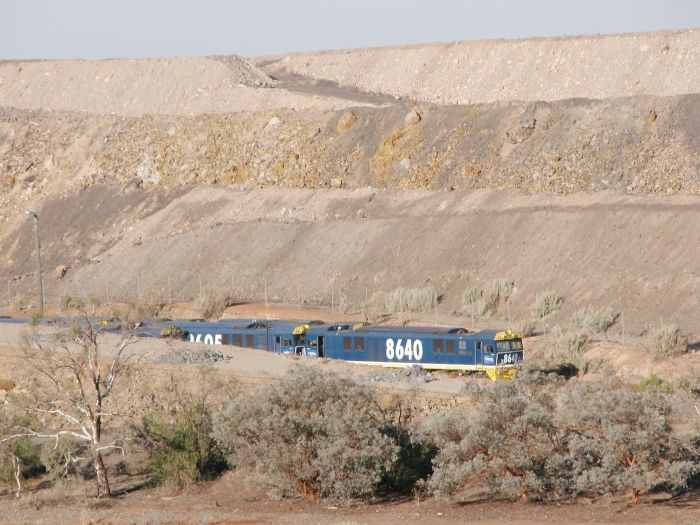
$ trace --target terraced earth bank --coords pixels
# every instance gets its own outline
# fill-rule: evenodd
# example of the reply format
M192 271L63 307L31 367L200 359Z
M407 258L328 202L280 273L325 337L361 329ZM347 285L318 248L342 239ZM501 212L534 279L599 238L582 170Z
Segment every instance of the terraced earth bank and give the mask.
M700 94L700 30L676 32L494 42L470 42L254 58L222 57L141 60L5 62L0 65L0 276L7 280L7 298L34 292L32 229L23 211L30 208L39 212L49 300L71 293L108 297L192 297L204 286L232 287L241 298L331 305L351 311L397 287L433 286L442 295L438 315L463 325L472 323L460 306L463 289L501 278L514 279L516 290L510 310L477 320L478 325L502 325L504 321L527 317L536 292L552 288L564 297L561 321L578 306L609 304L624 314L627 331L642 335L661 322L676 321L695 334L700 288Z

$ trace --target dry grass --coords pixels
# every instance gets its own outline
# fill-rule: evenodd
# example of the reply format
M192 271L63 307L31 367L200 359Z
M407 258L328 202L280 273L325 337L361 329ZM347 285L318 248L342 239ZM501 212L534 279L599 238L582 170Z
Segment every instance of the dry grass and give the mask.
M207 288L201 292L195 301L196 306L200 309L202 316L206 318L219 318L227 307L234 304L233 295L229 290L221 288Z

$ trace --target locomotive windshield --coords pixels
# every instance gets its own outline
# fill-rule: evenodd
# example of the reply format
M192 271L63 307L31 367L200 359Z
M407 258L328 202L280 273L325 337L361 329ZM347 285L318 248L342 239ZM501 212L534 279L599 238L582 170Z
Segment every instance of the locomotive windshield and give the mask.
M523 348L521 340L517 339L518 340L497 341L496 344L498 352L504 352L522 350Z

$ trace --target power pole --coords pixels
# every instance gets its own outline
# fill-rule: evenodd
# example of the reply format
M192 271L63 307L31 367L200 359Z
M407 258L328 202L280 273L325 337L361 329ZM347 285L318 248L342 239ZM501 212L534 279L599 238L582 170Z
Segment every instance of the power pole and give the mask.
M29 210L24 212L33 218L34 226L36 258L36 268L38 292L38 315L43 316L44 305L43 284L41 261L40 246L39 227L38 216L36 212Z

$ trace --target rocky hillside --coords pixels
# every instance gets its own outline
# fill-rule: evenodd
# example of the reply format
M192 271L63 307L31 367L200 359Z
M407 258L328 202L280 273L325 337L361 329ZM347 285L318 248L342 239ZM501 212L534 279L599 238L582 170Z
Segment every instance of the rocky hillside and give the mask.
M232 57L94 61L6 62L0 66L0 277L7 277L9 294L33 292L31 227L22 211L36 208L41 218L46 268L65 267L46 287L54 299L66 293L191 297L203 286L231 286L243 298L260 299L266 288L273 299L354 307L397 286L434 286L442 296L441 310L459 313L464 288L507 277L517 282L512 311L478 323L500 324L503 316L524 317L538 290L557 289L565 298L564 315L585 304L609 304L626 313L629 326L639 334L662 319L677 320L692 332L700 291L697 211L700 188L700 83L697 52L700 30L632 35L443 44L244 59Z

